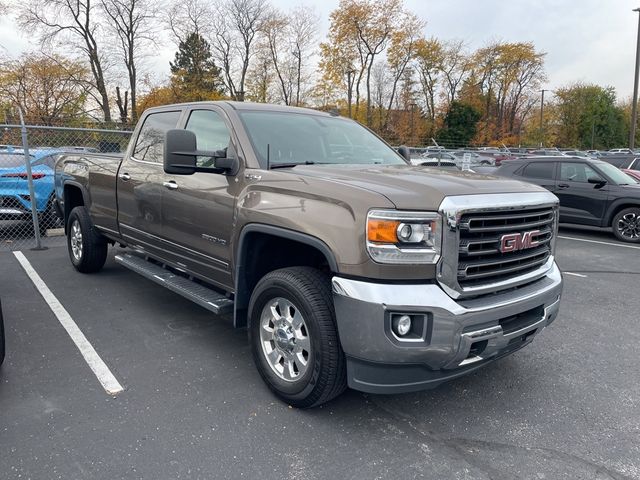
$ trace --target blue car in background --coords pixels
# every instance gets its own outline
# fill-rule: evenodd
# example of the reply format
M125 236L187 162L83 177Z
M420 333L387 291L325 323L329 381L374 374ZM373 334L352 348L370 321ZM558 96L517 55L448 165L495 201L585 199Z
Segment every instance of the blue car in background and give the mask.
M0 220L9 220L30 221L32 201L29 190L24 153L21 149L0 150ZM54 202L54 168L57 158L63 151L56 149L35 149L30 151L31 165L36 209L39 215L40 228L43 233L49 228L55 227L59 222L58 214Z

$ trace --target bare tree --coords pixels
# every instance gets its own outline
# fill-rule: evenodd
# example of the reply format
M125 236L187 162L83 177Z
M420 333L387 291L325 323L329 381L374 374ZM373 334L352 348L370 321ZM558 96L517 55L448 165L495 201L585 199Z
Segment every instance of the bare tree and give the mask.
M416 43L416 54L415 69L417 73L424 100L425 110L432 126L435 124L437 110L436 109L436 100L440 77L441 72L440 67L442 63L443 51L442 44L434 37L429 39L419 39Z
M264 44L263 48L267 49L278 81L279 89L282 99L286 105L291 105L292 93L293 88L291 74L291 61L287 44L288 40L287 36L289 17L278 10L274 9L268 15L263 24L264 40Z
M391 111L396 94L398 83L403 76L411 60L416 57L417 49L417 42L426 23L414 14L406 12L400 28L391 34L391 39L390 46L387 52L387 61L389 70L391 74L391 81L392 87L389 97L387 111ZM388 127L389 116L383 126Z
M210 38L215 29L211 27L217 17L216 4L205 0L174 0L164 15L164 22L172 32L176 46L185 42L190 34L195 33L206 38Z
M138 62L145 53L148 47L155 44L155 32L154 25L156 16L157 4L154 0L101 0L104 11L110 19L109 27L116 35L119 41L120 54L127 69L131 102L131 121L135 122L137 118L137 88ZM122 105L120 98L119 88L117 92L119 109ZM125 106L124 123L127 118ZM126 91L125 93L125 105L126 103Z
M253 53L252 46L258 34L261 30L266 16L268 12L268 5L267 0L227 0L224 8L229 16L229 25L236 31L240 41L236 48L239 55L239 80L237 83L238 87L235 92L230 92L235 99L240 101L244 101L244 93L247 70Z
M225 13L222 5L217 5L212 20L212 29L211 46L216 62L220 67L222 71L223 81L226 89L232 99L237 99L238 95L234 78L236 66L235 63L235 50L237 43L237 36L235 31L231 27Z
M454 40L443 43L442 57L439 69L443 75L445 83L444 88L448 107L455 99L459 89L463 82L468 76L471 70L471 64L468 56L465 52L465 47L463 41L459 40Z
M105 62L99 47L100 26L95 20L94 15L96 6L89 0L27 0L20 8L19 23L23 29L40 32L40 41L45 44L58 40L72 46L83 54L88 61L94 81L92 96L100 106L105 122L111 122L111 115L105 77Z
M290 49L295 61L295 106L300 105L302 99L304 84L308 79L307 73L305 72L306 62L313 54L313 50L317 42L319 17L314 8L300 5L293 8L289 14L288 32L290 39Z

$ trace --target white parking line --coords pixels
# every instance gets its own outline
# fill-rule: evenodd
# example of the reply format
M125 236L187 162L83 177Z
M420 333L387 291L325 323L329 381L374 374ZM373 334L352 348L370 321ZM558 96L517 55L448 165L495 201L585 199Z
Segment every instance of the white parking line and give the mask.
M570 240L586 242L591 243L600 244L618 247L624 248L639 249L640 251L640 246L627 245L623 244L607 242L592 240L580 238L563 236L559 235L558 238Z
M54 295L32 266L22 252L16 251L14 255L50 308L61 324L65 329L77 347L87 363L98 379L107 393L111 395L116 395L124 390L118 381L84 335L67 311Z
M587 275L580 274L572 272L563 271L563 274L577 277L584 278L588 278Z

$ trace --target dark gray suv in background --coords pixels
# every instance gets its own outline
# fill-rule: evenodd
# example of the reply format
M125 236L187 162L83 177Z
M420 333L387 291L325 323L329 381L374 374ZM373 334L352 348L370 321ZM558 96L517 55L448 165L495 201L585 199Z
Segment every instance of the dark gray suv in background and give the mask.
M505 163L494 171L496 175L519 179L542 186L556 195L560 201L560 222L601 227L612 227L615 236L624 242L640 243L640 183L611 164L595 159L580 157L539 156L513 160Z

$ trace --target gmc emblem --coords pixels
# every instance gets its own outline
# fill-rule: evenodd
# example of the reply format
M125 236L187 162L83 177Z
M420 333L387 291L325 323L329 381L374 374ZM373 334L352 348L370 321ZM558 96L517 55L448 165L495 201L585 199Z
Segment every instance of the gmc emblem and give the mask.
M500 240L500 252L507 253L532 248L541 244L537 239L537 236L541 233L540 229L527 232L521 233L507 234L503 235Z

